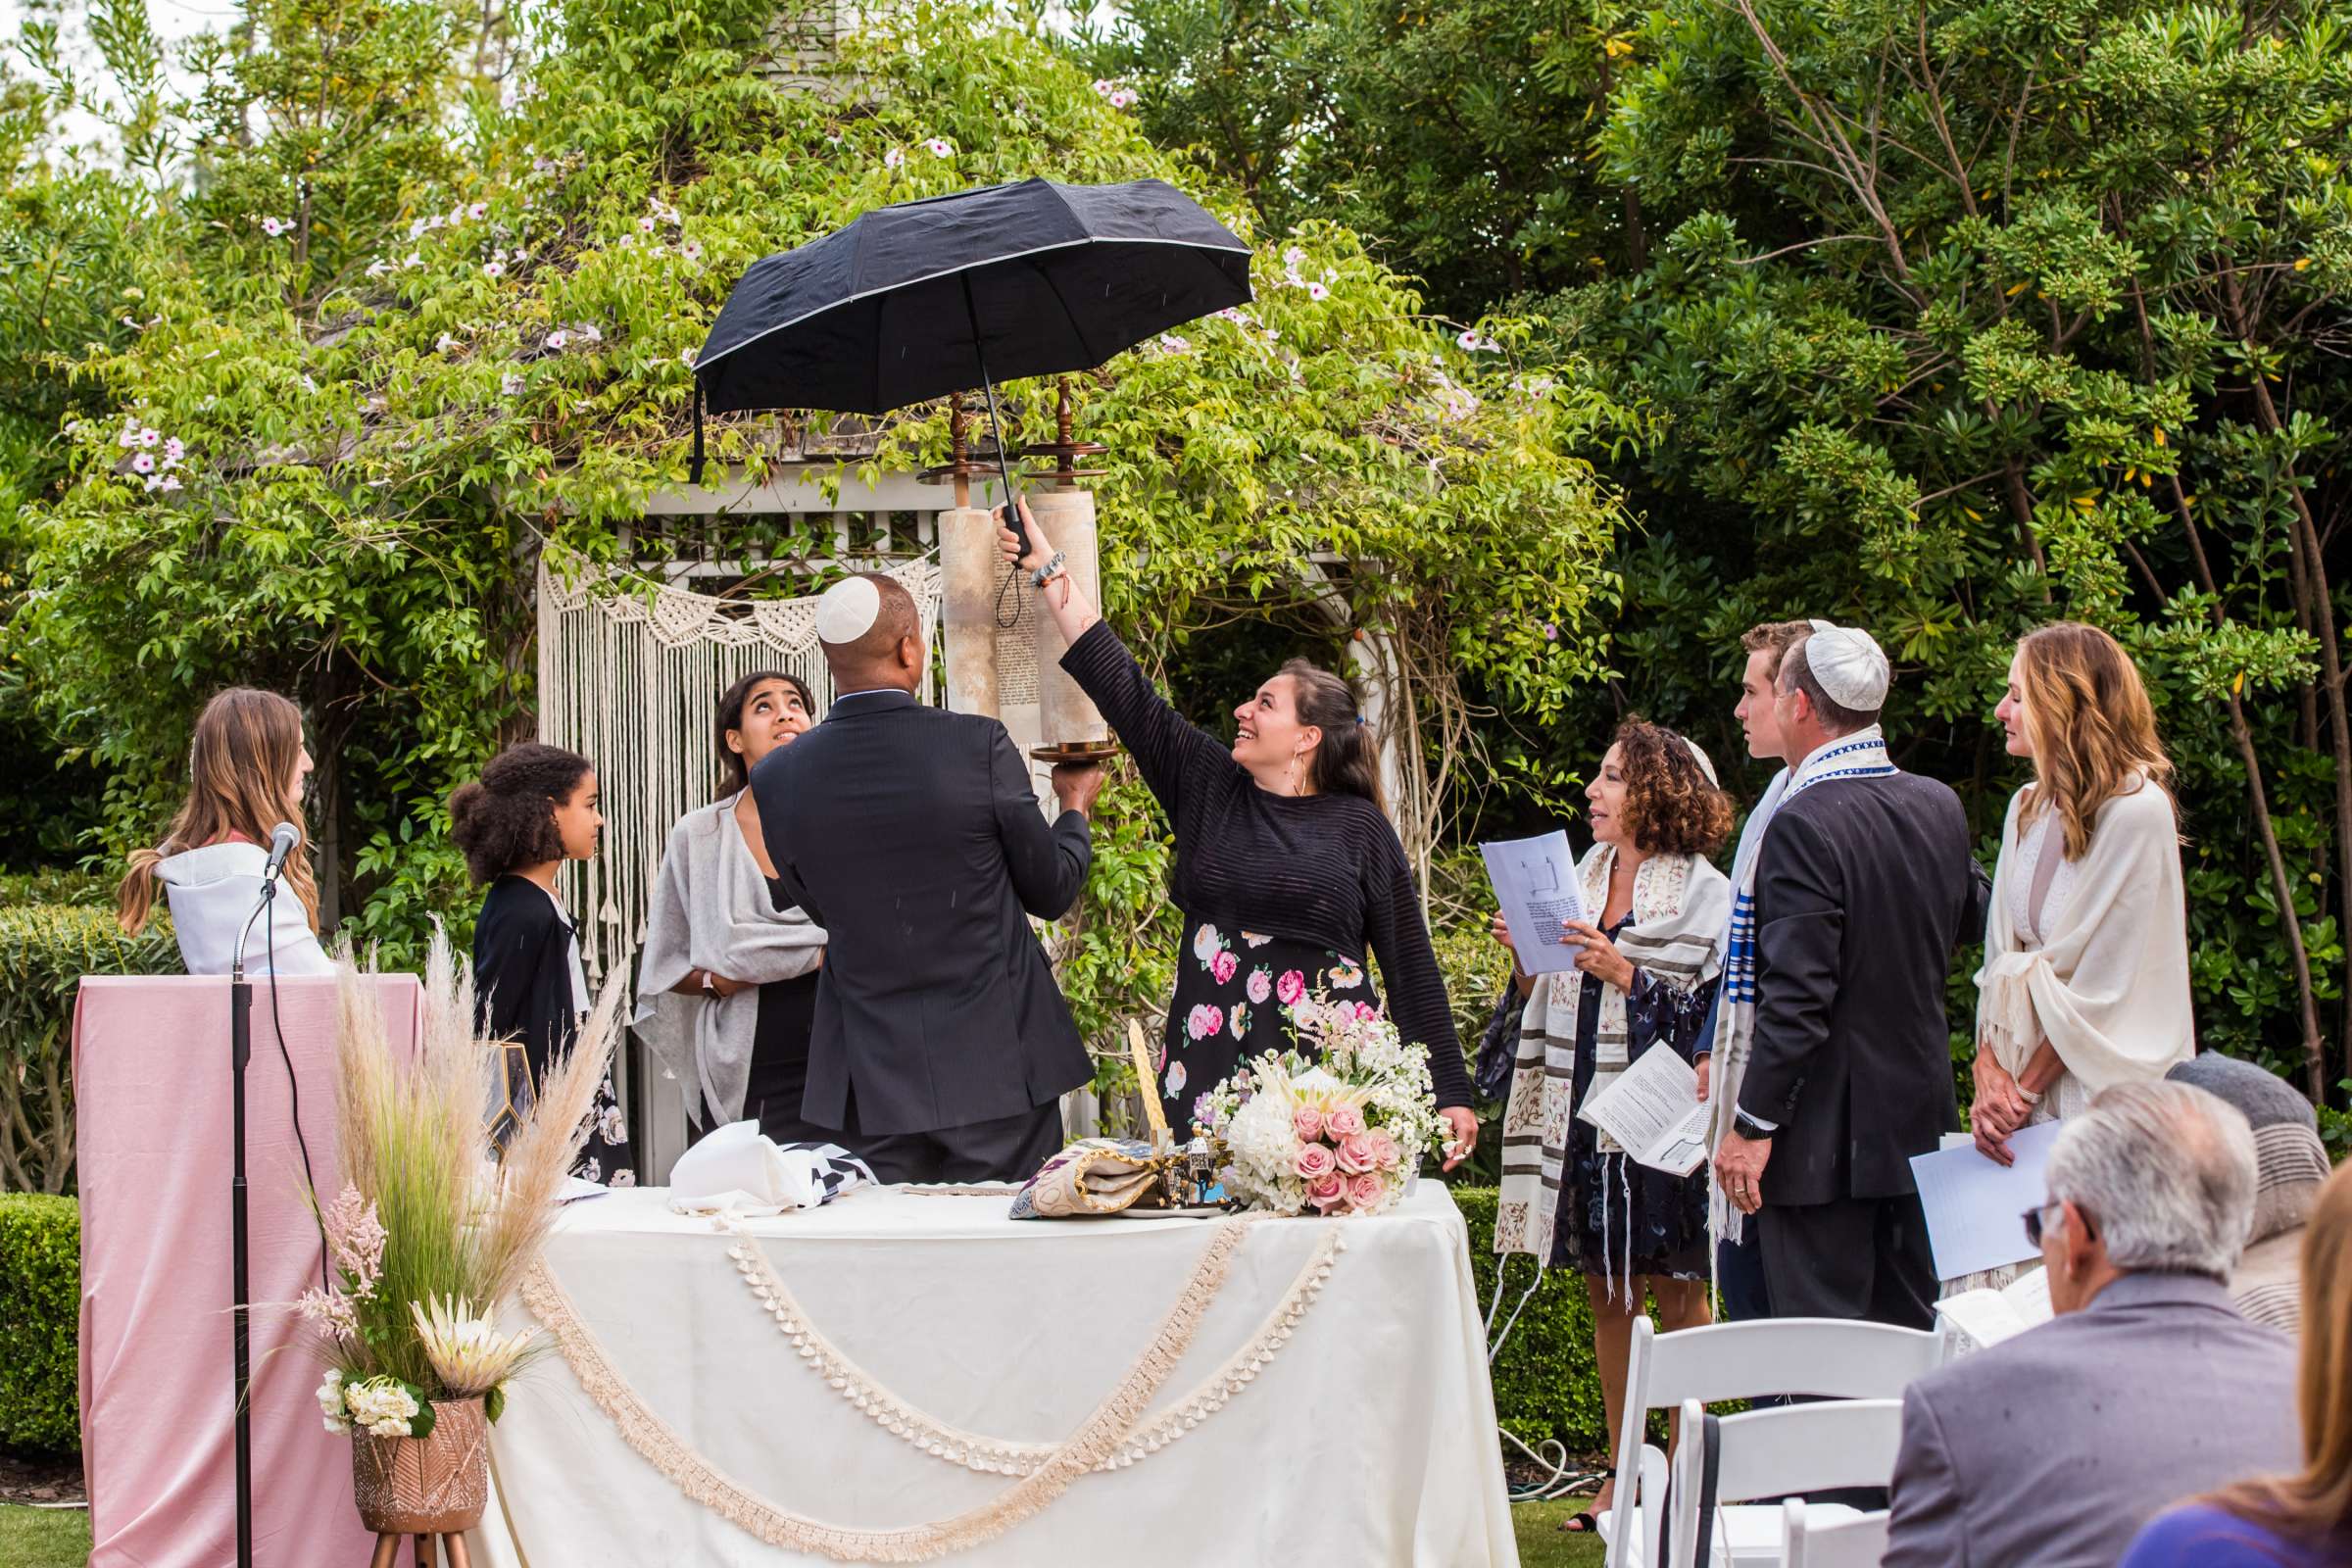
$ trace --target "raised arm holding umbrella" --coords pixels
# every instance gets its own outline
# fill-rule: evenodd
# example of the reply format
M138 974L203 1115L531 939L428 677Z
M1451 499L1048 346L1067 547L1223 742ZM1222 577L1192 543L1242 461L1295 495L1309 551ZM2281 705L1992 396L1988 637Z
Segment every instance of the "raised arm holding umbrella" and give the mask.
M1427 1048L1437 1102L1451 1131L1444 1164L1450 1170L1475 1148L1478 1129L1467 1072L1411 870L1383 804L1375 741L1346 681L1301 660L1291 660L1236 708L1237 735L1231 746L1185 720L1152 688L1126 649L1067 572L1022 503L1024 537L1003 528L1002 549L1026 574L1070 644L1062 665L1102 710L1170 820L1177 847L1170 893L1186 918L1187 935L1156 1070L1170 1126L1190 1126L1198 1100L1250 1056L1294 1047L1288 1008L1309 995L1378 1006L1368 961L1377 958L1391 1013L1404 1038Z

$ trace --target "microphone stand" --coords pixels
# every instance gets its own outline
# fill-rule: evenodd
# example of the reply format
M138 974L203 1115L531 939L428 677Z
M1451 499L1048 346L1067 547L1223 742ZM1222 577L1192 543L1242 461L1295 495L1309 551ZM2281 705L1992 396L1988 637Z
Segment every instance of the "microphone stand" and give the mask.
M253 1568L254 1498L251 1467L248 1207L245 1077L250 1055L250 1021L252 987L244 971L244 949L254 922L269 911L275 890L275 873L264 875L259 901L239 936L231 965L232 1167L230 1194L232 1229L232 1324L234 1379L234 1468L237 1568Z

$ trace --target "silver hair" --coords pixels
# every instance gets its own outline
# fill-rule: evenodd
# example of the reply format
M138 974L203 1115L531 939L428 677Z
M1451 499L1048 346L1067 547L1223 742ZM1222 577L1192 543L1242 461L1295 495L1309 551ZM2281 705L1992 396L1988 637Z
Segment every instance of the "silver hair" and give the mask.
M2256 1145L2247 1118L2236 1107L2203 1090L2180 1083L2160 1081L2112 1088L2099 1095L2085 1111L2067 1120L2049 1154L2045 1177L2050 1200L2075 1203L2105 1243L2109 1261L2124 1270L2196 1273L2224 1280L2234 1267L2250 1236L2257 1184Z

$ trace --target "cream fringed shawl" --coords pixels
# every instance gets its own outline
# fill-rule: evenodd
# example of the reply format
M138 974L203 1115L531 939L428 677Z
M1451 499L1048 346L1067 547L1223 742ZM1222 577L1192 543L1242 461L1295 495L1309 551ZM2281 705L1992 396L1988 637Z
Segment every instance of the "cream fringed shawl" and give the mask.
M2112 798L2099 809L2088 850L2073 868L2072 887L2062 906L2041 918L2046 938L2036 947L2020 935L2012 912L2010 880L2021 873L2021 813L2033 785L2019 791L2010 805L1991 897L1984 966L1979 973L1978 1039L2012 1075L2022 1071L2045 1036L2085 1099L2117 1084L2153 1081L2193 1054L2193 1027L2182 874L2173 802L2166 791L2143 780L2136 792ZM2053 822L2044 853L2063 854L2059 825ZM2044 1098L2058 1099L2054 1083Z
M1496 1252L1529 1251L1547 1261L1561 1191L1572 1102L1576 1037L1585 973L1571 969L1539 977L1522 1015L1514 1073L1503 1115L1502 1174L1494 1238ZM1635 874L1630 924L1614 941L1622 956L1662 983L1688 991L1721 974L1724 939L1732 908L1731 885L1725 875L1700 856L1659 853L1644 859ZM1600 1093L1631 1061L1626 992L1600 982L1604 987L1593 1046L1595 1070L1587 1097ZM1605 905L1616 849L1596 842L1578 866L1585 902L1596 921ZM1621 1155L1604 1138L1603 1151Z
M635 1032L681 1084L689 1116L704 1127L733 1122L743 1116L759 1010L759 986L810 974L820 963L827 934L797 907L778 911L733 814L738 794L689 813L676 824L661 864L641 952ZM730 998L680 995L671 990L697 967L748 983Z

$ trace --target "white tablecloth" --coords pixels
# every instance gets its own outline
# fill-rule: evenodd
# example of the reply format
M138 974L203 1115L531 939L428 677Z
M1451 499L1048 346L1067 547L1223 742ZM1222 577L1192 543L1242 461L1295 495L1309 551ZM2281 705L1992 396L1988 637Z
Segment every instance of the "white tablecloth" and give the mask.
M1329 1281L1269 1365L1194 1432L1126 1469L1082 1474L1038 1513L952 1561L993 1564L1326 1564L1515 1565L1516 1557L1462 1220L1444 1188L1427 1180L1396 1213L1373 1220L1257 1220L1236 1252L1224 1287L1152 1404L1165 1410L1257 1332L1332 1227L1345 1237ZM1081 1426L1137 1358L1194 1272L1217 1221L1186 1218L1009 1222L1004 1200L874 1188L818 1210L745 1223L811 1324L867 1376L936 1419L1003 1441L1056 1444ZM711 1222L674 1216L654 1188L573 1204L548 1249L547 1267L631 1391L708 1463L771 1506L837 1527L893 1528L943 1520L1002 1494L1014 1480L951 1465L883 1431L808 1367L754 1298ZM499 1495L475 1555L488 1568L816 1563L824 1560L772 1546L693 1500L629 1446L560 1356L551 1354L515 1383L492 1443Z

